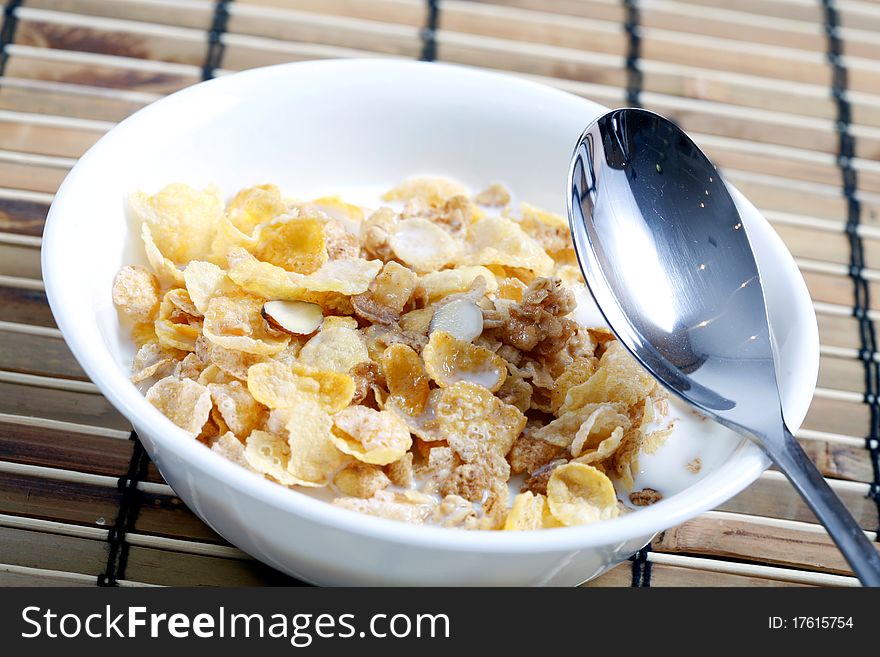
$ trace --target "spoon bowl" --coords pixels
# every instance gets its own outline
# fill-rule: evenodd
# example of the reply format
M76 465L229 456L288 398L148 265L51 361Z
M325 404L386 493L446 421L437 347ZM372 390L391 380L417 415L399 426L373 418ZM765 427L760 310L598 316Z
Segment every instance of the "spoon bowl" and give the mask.
M704 414L754 440L785 473L828 530L863 584L880 586L880 555L813 465L784 423L774 360L774 340L768 319L760 271L738 210L716 167L677 125L654 113L639 109L616 109L601 116L583 132L572 159L569 181L568 215L580 267L600 310L622 343L663 385Z

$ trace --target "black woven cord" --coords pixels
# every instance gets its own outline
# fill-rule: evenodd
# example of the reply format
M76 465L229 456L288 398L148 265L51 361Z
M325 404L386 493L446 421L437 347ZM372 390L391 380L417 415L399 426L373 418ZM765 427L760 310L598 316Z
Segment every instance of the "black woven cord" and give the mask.
M426 24L420 33L423 45L420 60L425 61L432 62L436 60L437 51L436 34L438 26L440 8L439 6L440 0L427 0L427 11Z
M132 430L130 437L134 445L127 475L119 479L118 486L122 493L117 518L108 533L109 552L105 572L98 576L97 586L117 586L120 579L124 579L129 549L128 544L125 539L126 534L134 529L140 508L141 494L137 484L145 478L149 459L135 432Z
M630 559L632 563L632 574L631 587L651 587L651 568L652 564L648 559L648 554L651 550L650 543L634 555Z
M214 14L212 24L208 34L208 47L205 60L202 69L202 80L208 80L213 78L217 69L221 64L224 52L224 45L222 41L222 35L226 32L229 18L228 5L233 0L218 0L215 4Z
M7 46L14 43L16 29L18 21L16 11L18 7L22 4L22 0L9 0L4 9L4 16L2 28L0 31L0 77L4 74L6 65L8 58Z
M639 67L640 51L640 15L638 0L623 0L625 11L625 17L624 28L628 36L628 47L626 61L627 79L626 100L629 107L641 107L640 98L642 87L642 73Z
M870 288L863 274L865 264L863 243L859 231L861 208L858 192L858 177L852 163L855 153L855 140L850 131L851 109L847 95L848 83L847 70L842 60L843 50L840 36L838 15L835 0L822 0L827 41L827 57L832 69L831 95L835 102L837 111L836 129L839 139L838 157L837 161L841 176L842 193L847 203L846 233L850 247L849 275L853 283L854 297L853 315L858 322L860 342L859 359L863 362L865 387L864 402L869 406L870 414L869 434L866 438L866 447L869 451L872 463L873 479L868 495L876 502L878 513L878 525L880 525L880 457L877 450L880 439L880 364L876 361L877 339L874 323L868 316L870 305Z

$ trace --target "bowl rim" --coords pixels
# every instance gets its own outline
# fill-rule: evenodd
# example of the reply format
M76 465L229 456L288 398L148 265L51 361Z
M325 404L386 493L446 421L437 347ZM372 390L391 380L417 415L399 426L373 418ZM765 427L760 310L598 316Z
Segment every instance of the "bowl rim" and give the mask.
M280 486L225 459L193 439L152 406L116 364L108 370L97 361L113 359L103 345L97 347L89 336L100 330L87 324L86 314L70 305L64 292L77 277L62 275L60 263L65 262L63 241L58 235L67 194L89 173L91 161L98 159L106 145L137 129L140 124L192 101L207 90L234 89L237 85L306 72L330 76L355 74L468 76L490 85L514 86L518 92L540 94L547 100L581 101L585 108L605 108L593 102L531 80L476 68L443 63L371 58L343 60L320 60L280 64L227 75L188 87L165 97L132 114L100 138L78 161L57 191L44 227L41 261L46 294L57 324L74 356L103 395L135 426L151 426L154 441L197 469L262 503L321 525L374 539L412 546L460 552L529 553L569 551L616 544L646 538L715 507L737 494L761 475L771 462L758 447L747 441L740 445L726 462L704 478L676 494L656 504L602 523L533 532L465 531L393 521L339 508L324 501ZM809 302L806 286L789 254L793 288ZM818 331L815 341L816 376L818 372ZM107 359L95 354L96 349L106 351Z

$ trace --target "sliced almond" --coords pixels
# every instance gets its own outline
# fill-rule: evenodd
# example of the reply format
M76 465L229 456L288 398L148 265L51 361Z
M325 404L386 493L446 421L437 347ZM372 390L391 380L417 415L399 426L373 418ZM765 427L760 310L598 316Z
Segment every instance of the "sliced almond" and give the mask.
M440 331L447 332L459 340L469 342L480 336L483 330L483 314L478 305L468 298L461 298L444 305L436 310L430 323L429 332Z
M276 300L265 303L261 313L264 319L276 330L293 335L309 335L313 333L320 327L323 320L323 309L319 304L301 301L294 301Z

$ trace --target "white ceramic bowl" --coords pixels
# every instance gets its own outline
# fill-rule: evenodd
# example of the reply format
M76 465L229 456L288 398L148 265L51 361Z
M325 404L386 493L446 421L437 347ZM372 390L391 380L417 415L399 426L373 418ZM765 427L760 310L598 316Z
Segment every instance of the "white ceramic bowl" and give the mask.
M58 324L75 356L106 397L132 422L147 450L170 485L194 512L233 544L278 569L318 584L573 585L594 577L638 550L657 532L719 505L757 478L769 462L746 440L693 485L653 506L595 525L538 532L472 532L413 526L356 514L279 486L235 466L188 437L150 405L128 379L132 348L110 299L111 281L121 265L145 260L124 216L125 197L134 190L156 191L168 182L184 181L196 186L217 183L226 194L253 183L274 182L290 195L313 196L341 191L385 188L413 174L445 174L475 188L502 179L522 199L564 214L567 170L572 149L583 128L604 109L597 104L521 79L465 68L415 62L358 60L299 63L249 71L187 88L140 111L106 134L75 166L55 196L44 234L42 264L48 297ZM747 201L737 196L765 278L778 351L786 417L792 430L799 426L810 402L818 369L818 339L815 318L804 282L780 239Z

